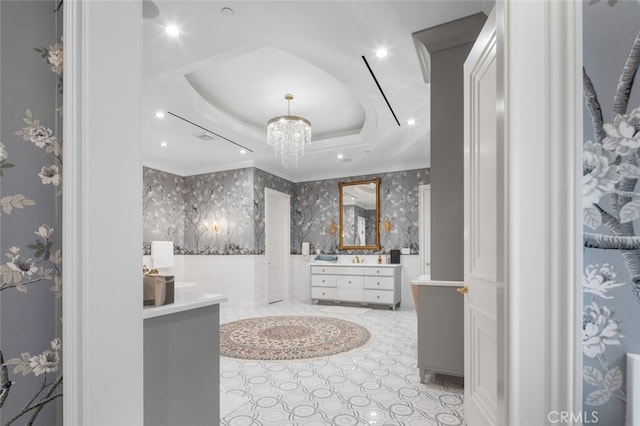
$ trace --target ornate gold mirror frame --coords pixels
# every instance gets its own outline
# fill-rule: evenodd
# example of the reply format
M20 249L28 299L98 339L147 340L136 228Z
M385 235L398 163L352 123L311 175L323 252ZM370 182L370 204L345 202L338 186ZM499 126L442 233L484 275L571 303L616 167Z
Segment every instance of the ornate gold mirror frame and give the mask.
M381 249L380 240L380 199L379 195L380 179L351 182L339 182L340 236L340 250L377 250Z

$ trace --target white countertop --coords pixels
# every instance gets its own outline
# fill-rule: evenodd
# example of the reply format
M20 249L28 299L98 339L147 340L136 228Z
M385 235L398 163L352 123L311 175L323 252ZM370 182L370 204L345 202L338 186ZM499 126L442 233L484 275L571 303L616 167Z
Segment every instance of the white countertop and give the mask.
M214 305L227 301L227 298L219 294L201 293L193 293L178 291L176 291L174 303L160 306L151 306L143 308L143 318L147 319L189 310Z
M347 267L345 266L356 267L389 267L393 268L403 266L400 264L388 264L384 263L380 264L376 263L347 263L345 262L341 263L327 262L318 261L308 263L312 266L340 266Z
M464 282L460 281L444 281L432 280L430 275L423 275L411 281L411 285L416 286L443 286L456 287L460 287L464 286Z

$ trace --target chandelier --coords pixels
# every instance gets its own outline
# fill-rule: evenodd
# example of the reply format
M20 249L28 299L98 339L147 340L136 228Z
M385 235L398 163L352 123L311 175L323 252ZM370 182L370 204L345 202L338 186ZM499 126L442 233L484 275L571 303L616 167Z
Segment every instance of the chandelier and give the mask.
M303 157L306 146L310 145L311 131L311 123L305 118L290 115L290 101L294 98L290 93L283 96L288 103L288 111L286 116L274 117L267 122L267 144L273 148L276 156L280 156L282 166L286 169L297 167L298 160Z

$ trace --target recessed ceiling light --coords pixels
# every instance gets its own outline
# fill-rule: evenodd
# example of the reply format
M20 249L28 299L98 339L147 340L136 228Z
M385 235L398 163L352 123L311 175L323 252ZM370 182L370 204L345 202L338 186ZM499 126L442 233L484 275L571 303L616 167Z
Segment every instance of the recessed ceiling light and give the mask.
M221 13L225 16L231 16L235 14L235 12L232 8L228 7L224 7L221 9Z
M242 154L246 154L246 150L243 149L239 151L241 155Z
M337 157L338 159L342 159L344 157L343 154L338 154Z
M158 118L164 118L165 116L164 112L160 111L159 111L155 113L155 117Z
M165 27L165 31L168 35L176 37L179 35L180 35L180 31L177 26L172 25L168 25Z
M168 146L168 143L164 141L160 143L160 146L163 147L163 148Z
M408 121L407 119L407 124L411 126L416 124L416 120L414 119L409 119Z
M376 57L381 58L382 58L386 57L388 53L386 49L382 48L381 48L376 51Z

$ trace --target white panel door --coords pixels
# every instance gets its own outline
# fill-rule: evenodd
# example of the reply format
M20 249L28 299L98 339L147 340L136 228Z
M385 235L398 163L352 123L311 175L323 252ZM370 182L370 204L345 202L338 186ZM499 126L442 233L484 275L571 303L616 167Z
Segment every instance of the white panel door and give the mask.
M487 20L464 65L464 124L465 128L464 145L465 248L464 271L465 288L459 290L465 297L464 315L465 327L465 417L467 424L475 426L496 425L498 404L497 387L498 380L497 349L497 290L503 275L498 270L503 252L498 236L501 232L497 217L502 208L503 188L498 172L502 164L497 143L496 44L495 10Z
M273 190L267 188L265 191L265 252L267 264L266 278L267 296L267 302L271 303L283 300L285 296L285 289L288 288L289 279L289 257L290 213L289 208L290 202L289 195Z

